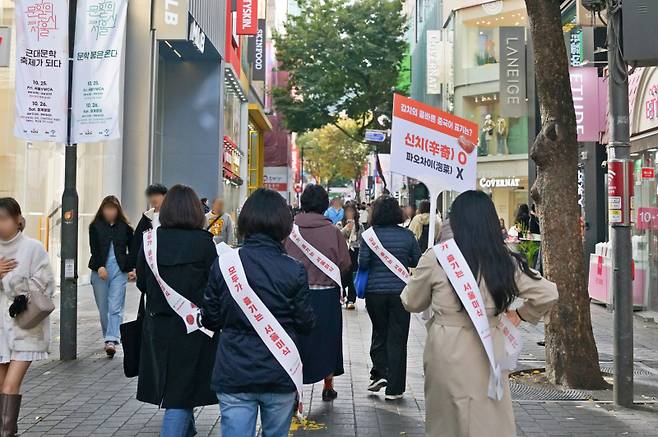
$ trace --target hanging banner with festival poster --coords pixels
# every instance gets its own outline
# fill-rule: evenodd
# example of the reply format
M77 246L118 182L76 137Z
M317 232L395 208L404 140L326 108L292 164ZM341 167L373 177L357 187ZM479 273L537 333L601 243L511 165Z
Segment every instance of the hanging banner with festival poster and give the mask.
M435 214L438 195L445 190L461 192L476 189L477 140L478 132L477 124L445 112L433 107L395 93L394 100L391 145L391 171L419 180L425 184L431 193L431 215ZM433 241L435 219L430 217L430 237L429 241Z
M51 141L63 143L67 141L69 61L68 38L68 0L18 0L15 4L16 44L16 75L15 79L16 109L14 136L29 141Z
M72 95L72 143L81 143L112 140L121 138L121 77L123 66L127 9L127 0L79 0L77 6Z

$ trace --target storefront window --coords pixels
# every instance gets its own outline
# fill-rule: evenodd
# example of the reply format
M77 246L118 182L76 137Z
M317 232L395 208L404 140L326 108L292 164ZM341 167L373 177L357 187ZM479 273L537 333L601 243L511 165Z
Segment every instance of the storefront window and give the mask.
M633 229L632 244L632 254L634 265L635 277L633 283L635 303L640 297L648 309L654 310L658 309L658 204L656 172L658 147L645 152L634 157L635 169L635 206L637 210Z
M225 99L224 122L224 135L229 137L232 140L237 143L240 138L240 134L241 102L239 98L230 87L225 87Z

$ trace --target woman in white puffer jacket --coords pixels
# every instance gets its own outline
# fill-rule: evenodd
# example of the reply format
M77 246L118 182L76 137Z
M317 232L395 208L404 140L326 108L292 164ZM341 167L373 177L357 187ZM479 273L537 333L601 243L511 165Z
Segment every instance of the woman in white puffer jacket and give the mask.
M55 282L48 255L40 242L23 234L24 222L19 204L12 198L0 198L0 422L0 437L14 437L17 433L17 421L20 409L21 399L20 391L24 377L32 361L47 359L50 342L50 321L48 317L30 330L21 329L10 316L9 309L17 296L26 295L31 292L40 292L51 298L54 293Z

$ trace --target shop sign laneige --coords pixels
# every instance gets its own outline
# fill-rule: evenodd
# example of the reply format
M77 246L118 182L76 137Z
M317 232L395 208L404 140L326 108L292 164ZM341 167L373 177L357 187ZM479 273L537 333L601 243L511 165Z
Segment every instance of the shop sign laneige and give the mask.
M189 0L153 0L152 18L153 26L156 31L157 38L160 40L188 40L188 23Z
M500 27L501 60L500 65L500 112L503 117L520 117L525 116L527 112L526 91L526 67L525 44L525 27Z
M508 187L516 188L520 186L521 178L481 178L479 181L480 186L483 188L510 188Z

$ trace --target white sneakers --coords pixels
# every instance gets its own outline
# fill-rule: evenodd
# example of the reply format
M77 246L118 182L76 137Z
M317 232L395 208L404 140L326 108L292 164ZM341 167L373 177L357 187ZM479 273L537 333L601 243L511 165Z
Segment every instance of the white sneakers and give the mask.
M385 400L389 401L398 400L402 399L404 396L404 394L401 394L397 395L385 395Z

